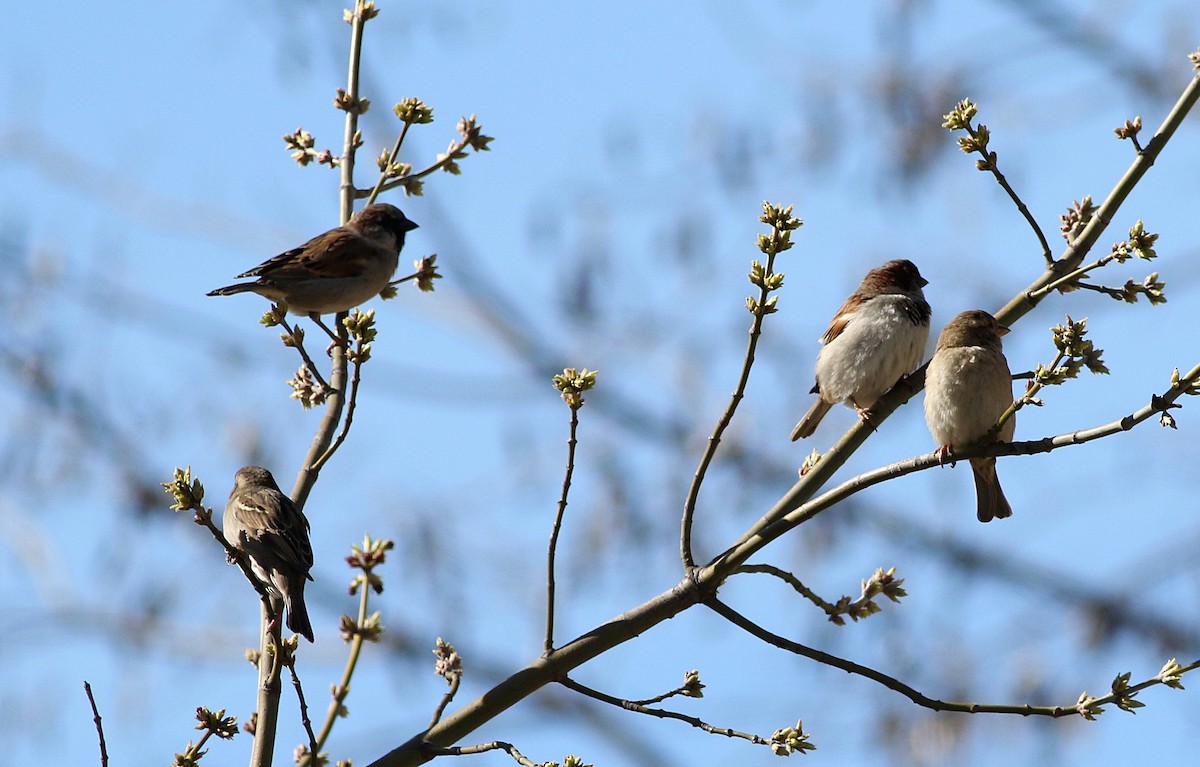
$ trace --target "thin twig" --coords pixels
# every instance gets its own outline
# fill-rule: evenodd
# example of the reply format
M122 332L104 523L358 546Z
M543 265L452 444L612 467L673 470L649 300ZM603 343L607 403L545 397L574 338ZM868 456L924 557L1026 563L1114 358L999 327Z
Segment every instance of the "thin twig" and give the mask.
M358 125L358 110L347 108L346 113L341 168L341 179L339 188L340 218L342 224L348 223L353 211L353 203L357 191L354 186L354 170L359 136ZM350 19L351 32L346 94L347 101L353 103L359 99L359 73L362 45L367 18L364 14L364 0L356 0L355 9Z
M1017 397L1001 415L988 433L996 436L1007 421L1015 417L1016 413L1027 405L1034 396L1044 388L1045 384L1035 378L1028 383L1021 396ZM1063 360L1067 357L1066 349L1059 349L1053 361L1045 369L1047 374L1055 372Z
M341 680L331 688L331 699L321 729L314 739L315 745L312 751L314 755L324 747L331 733L335 723L341 716L345 700L349 695L351 681L365 640L362 632L354 632L349 641L350 649ZM365 625L367 618L368 600L370 589L363 585L361 589L358 612L357 627ZM302 758L298 762L298 767L305 767L313 762L310 758Z
M205 730L204 733L195 744L189 743L183 754L184 763L194 763L200 759L203 755L204 750L203 748L207 741L214 733L210 730ZM178 760L175 764L180 764Z
M995 179L1014 203L1033 231L1041 247L1044 260L1047 265L1052 265L1054 261L1050 246L1043 231L1024 202L1014 190L998 167L996 153L987 151L986 145L977 144L974 150L983 157L981 165L992 173ZM968 122L965 126L965 130L975 139L978 135L976 129Z
M439 702L432 715L428 727L431 728L438 723L448 705L452 702L458 691L461 681L461 675L455 675L450 678L450 688L443 696Z
M574 471L575 453L577 444L578 406L572 406L569 433L566 467L559 501L549 541L547 559L547 593L546 626L543 650L547 655L555 649L553 644L556 595L555 567L557 543L568 502L568 496Z
M344 442L351 427L356 409L358 391L361 380L361 373L363 349L365 345L363 338L359 337L356 343L356 353L353 364L352 369L350 390L345 414L340 431L332 443L319 458L310 467L310 471L318 473L333 456Z
M687 679L695 675L694 685L685 684L672 690L650 698L630 701L630 703L640 706L647 706L662 702L673 697L683 696L688 697L703 697L699 691L704 686L699 684L698 672L694 671L688 674Z
M743 573L758 573L767 574L777 578L788 584L797 592L831 617L838 615L838 608L832 603L826 601L806 586L793 574L772 565L759 563L743 565L737 568L732 574Z
M272 598L266 586L254 573L247 556L240 550L234 547L224 535L222 530L216 527L213 521L213 509L205 507L197 508L194 518L196 524L206 527L226 552L227 561L238 566L246 578L259 595L264 605L273 619L275 615Z
M1113 259L1111 253L1089 264L1078 268L1066 274L1036 290L1029 293L1030 298L1039 301L1047 295L1063 286L1087 287L1076 282L1080 278L1097 269L1104 266Z
M729 402L706 443L705 448L693 477L685 500L681 523L681 558L685 570L691 570L695 565L692 543L692 530L698 497L708 469L714 459L724 432L731 422L744 394L755 358L755 354L765 316L771 312L768 298L772 290L766 278L774 274L775 256L789 245L790 231L773 225L765 252L767 260L760 286L760 293L752 313L752 319L746 350L738 380Z
M406 120L396 141L388 157L387 161L381 170L378 181L367 197L364 205L370 205L375 202L383 188L384 184L388 178L388 172L395 161L398 155L411 123Z
M93 718L98 735L101 767L107 767L109 759L107 754L105 737L103 732L101 716L98 710L90 684L85 680L83 685L93 713Z
M502 750L509 754L516 762L524 767L542 767L542 763L536 763L527 758L510 743L498 741L470 746L440 747L425 743L422 747L422 752L430 758L441 756L450 756L473 755L495 750Z
M328 391L329 387L319 370L311 358L303 344L303 331L299 332L288 323L282 314L278 320L280 326L284 328L290 338L290 345L296 348L302 358L303 362L313 377L324 390Z
M1123 290L1103 285L1095 285L1088 283L1078 282L1073 284L1075 288L1097 292L1115 299L1125 300L1125 294Z
M421 170L390 181L383 181L370 191L360 190L356 193L356 197L361 198L368 197L372 199L380 193L400 187L407 187L413 180L418 180L439 170L454 160L457 154L467 147L470 141L470 136L465 137L451 145L441 159ZM399 145L398 139L397 150Z
M1119 693L1115 692L1096 698L1082 696L1076 704L1061 706L1045 706L951 702L930 698L904 682L874 669L806 646L775 634L754 623L714 597L705 603L710 609L757 638L779 648L826 665L869 679L903 695L917 705L939 712L1010 714L1025 716L1035 715L1056 718L1073 715L1087 716L1096 713L1096 708L1123 699L1129 699L1132 694L1149 687L1166 683L1159 675L1132 686ZM1179 668L1183 674L1200 666L1200 660Z
M352 546L352 555L346 559L351 568L363 571L351 581L350 594L355 594L361 588L357 621L353 621L343 614L341 621L342 638L350 644L350 651L341 680L331 688L331 700L320 732L314 739L310 729L311 753L299 756L296 761L300 767L313 764L314 758L326 744L335 722L346 715L344 704L350 690L350 685L364 641L377 637L382 630L378 623L378 613L368 617L369 593L374 590L378 593L382 591L382 580L372 577L373 568L383 563L385 552L393 547L393 543L386 539L373 540L366 534L362 546Z
M717 727L707 723L696 717L664 709L650 708L638 702L621 699L590 688L567 677L558 680L560 684L595 700L630 711L660 718L681 721L708 733L746 740L757 745L771 746L770 740L754 734L737 731L730 728Z
M895 602L906 593L900 587L904 580L894 578L894 568L889 571L878 569L871 579L863 582L862 592L858 598L852 600L848 595L841 598L836 604L827 602L806 586L793 574L775 566L767 564L740 565L732 574L747 573L758 573L767 574L782 580L824 612L835 625L845 625L842 615L847 615L856 622L881 610L874 601L876 596L885 596Z
M395 287L405 282L417 279L423 274L420 270L407 276L393 280L388 283L388 287Z
M289 671L298 700L301 714L301 720L309 740L309 751L314 755L318 753L318 745L312 727L307 704L303 691L302 686L295 669L295 647L290 647L282 652L286 652L284 663Z

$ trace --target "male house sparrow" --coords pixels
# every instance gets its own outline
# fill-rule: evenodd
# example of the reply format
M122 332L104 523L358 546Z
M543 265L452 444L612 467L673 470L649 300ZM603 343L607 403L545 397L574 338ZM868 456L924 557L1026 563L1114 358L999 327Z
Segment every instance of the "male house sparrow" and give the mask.
M901 259L890 261L868 272L859 287L838 310L820 341L824 344L817 357L813 392L820 396L791 433L792 441L812 435L821 420L835 403L844 402L855 409L864 421L868 420L870 407L904 375L916 368L922 359L928 334L931 311L921 289L928 284L911 261Z
M365 207L351 218L349 222L317 236L300 246L276 256L237 277L258 277L255 281L230 285L208 292L209 296L254 292L276 302L285 301L292 313L312 316L347 311L377 295L387 286L397 266L399 253L404 244L406 233L419 227L392 204L378 203Z
M279 488L271 473L263 467L250 466L239 469L223 517L223 532L228 542L247 557L252 570L273 597L282 597L286 610L287 628L313 642L313 632L304 601L305 580L312 580L309 572L313 563L313 555L309 539L309 523L303 514Z
M933 438L939 446L937 453L943 458L953 447L969 445L984 439L1013 401L1010 369L1002 351L1001 335L1008 331L989 313L977 309L961 313L949 322L941 332L934 355L926 370L925 417ZM1003 493L996 474L996 457L970 458L975 481L977 498L977 518L982 522L1011 516L1012 510ZM1014 433L1016 418L1008 418L995 436L998 442L1011 442Z

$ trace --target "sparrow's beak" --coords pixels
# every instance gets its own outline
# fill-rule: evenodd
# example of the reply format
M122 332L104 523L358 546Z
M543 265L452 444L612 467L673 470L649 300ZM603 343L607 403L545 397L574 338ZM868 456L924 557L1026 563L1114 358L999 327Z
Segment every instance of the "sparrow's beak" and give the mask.
M1006 326L1000 325L997 334L1001 337L1006 335L1010 332L1010 328Z
M929 284L928 280L922 277L919 277L920 283L919 282L919 287L924 287L928 285Z

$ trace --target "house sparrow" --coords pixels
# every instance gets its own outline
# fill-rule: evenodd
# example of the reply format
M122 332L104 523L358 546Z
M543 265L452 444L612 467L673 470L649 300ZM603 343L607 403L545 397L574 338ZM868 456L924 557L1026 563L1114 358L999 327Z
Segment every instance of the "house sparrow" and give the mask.
M938 447L937 454L943 458L954 448L976 443L987 437L1001 416L1013 402L1010 370L1002 351L1001 336L1008 331L991 315L978 309L961 313L949 322L941 332L934 355L926 371L925 418ZM1011 516L1012 510L1000 486L995 469L996 457L970 458L977 492L977 517L982 522ZM1014 434L1015 418L1009 417L995 436L996 441L1010 443Z
M276 302L285 301L293 314L307 314L315 319L324 314L348 311L378 294L387 286L397 266L399 253L404 244L406 233L419 227L392 204L378 203L367 206L352 217L348 223L317 236L300 246L276 256L237 277L258 277L255 281L230 285L208 292L209 296L254 292Z
M309 523L301 511L279 488L271 473L263 467L250 466L239 469L223 517L223 532L229 543L247 557L252 570L273 597L282 597L286 609L288 629L313 642L313 632L304 601L305 580L312 580L309 572L313 563L313 555L309 539Z
M868 272L858 288L839 309L820 341L824 344L816 359L815 385L811 391L820 396L790 434L793 441L813 435L821 420L835 403L844 402L855 409L863 421L869 421L870 407L904 375L916 368L922 359L928 334L931 311L921 289L928 284L911 261L901 259L890 261Z

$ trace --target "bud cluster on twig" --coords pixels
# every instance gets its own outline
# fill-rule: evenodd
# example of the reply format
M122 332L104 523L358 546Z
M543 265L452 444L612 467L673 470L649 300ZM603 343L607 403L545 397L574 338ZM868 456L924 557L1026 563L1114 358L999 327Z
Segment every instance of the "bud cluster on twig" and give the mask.
M574 410L579 409L584 403L583 393L595 387L598 374L598 371L591 371L587 369L565 368L561 374L554 375L552 381L553 385L561 394L562 399Z

